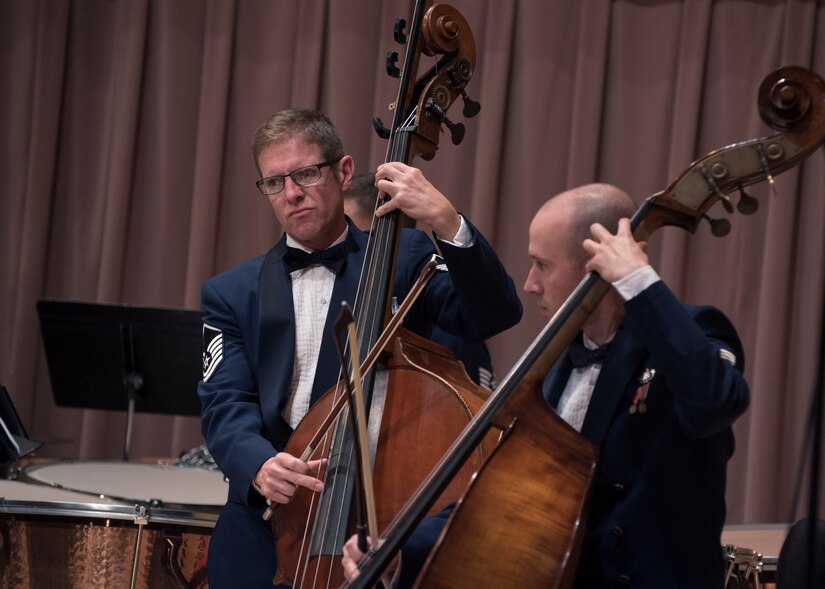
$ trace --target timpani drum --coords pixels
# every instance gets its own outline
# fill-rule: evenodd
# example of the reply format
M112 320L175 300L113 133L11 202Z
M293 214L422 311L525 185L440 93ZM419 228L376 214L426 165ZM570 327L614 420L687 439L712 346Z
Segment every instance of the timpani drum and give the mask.
M726 561L725 582L725 589L774 589L779 555L789 528L788 524L769 524L765 525L740 525L726 526L722 532L723 552Z
M25 589L98 587L156 589L205 588L207 551L211 532L226 497L228 486L220 472L155 464L92 462L61 462L28 467L18 481L0 480L0 586Z

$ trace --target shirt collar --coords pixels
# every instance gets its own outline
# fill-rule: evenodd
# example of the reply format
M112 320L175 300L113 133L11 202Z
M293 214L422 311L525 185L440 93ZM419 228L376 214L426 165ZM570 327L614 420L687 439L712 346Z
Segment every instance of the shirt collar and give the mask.
M297 241L291 236L288 233L286 236L286 246L293 247L302 250L311 254L314 250ZM341 235L327 247L331 247L335 245L344 241L350 227L346 226Z

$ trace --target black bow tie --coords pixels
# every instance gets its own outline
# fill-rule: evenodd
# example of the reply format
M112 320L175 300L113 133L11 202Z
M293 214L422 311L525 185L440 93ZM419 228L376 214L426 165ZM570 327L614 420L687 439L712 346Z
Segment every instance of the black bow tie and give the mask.
M336 274L340 274L346 262L346 246L344 241L325 250L317 251L310 253L298 248L288 247L283 259L286 268L289 273L313 265L322 264Z
M585 346L579 338L571 343L568 349L570 359L574 368L585 368L597 362L601 362L604 358L608 350L609 342L594 349L590 349Z

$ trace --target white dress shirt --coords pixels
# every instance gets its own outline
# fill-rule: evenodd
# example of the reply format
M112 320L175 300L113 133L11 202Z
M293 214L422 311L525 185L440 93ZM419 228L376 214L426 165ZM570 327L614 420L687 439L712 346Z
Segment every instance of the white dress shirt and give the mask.
M293 372L290 387L290 398L281 414L293 429L300 423L309 408L324 328L336 277L335 273L323 265L319 264L290 272L295 319L295 354L293 362ZM469 247L473 244L472 235L462 215L460 228L453 240L448 242L459 247ZM294 247L310 253L313 251L287 235L286 242L289 247ZM346 238L348 227L330 246L340 243Z

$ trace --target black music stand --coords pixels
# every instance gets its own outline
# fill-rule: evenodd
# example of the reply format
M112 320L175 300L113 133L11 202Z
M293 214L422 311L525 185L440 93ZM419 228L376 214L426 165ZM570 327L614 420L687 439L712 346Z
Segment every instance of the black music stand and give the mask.
M0 384L0 467L14 462L25 456L34 452L41 446L43 442L35 441L30 439L9 395L5 387ZM1 472L0 478L3 478Z
M127 411L127 423L123 459L127 461L130 447L134 411L175 415L200 415L200 403L196 392L197 384L202 376L202 325L199 311L62 301L42 300L36 303L55 404L66 407Z

